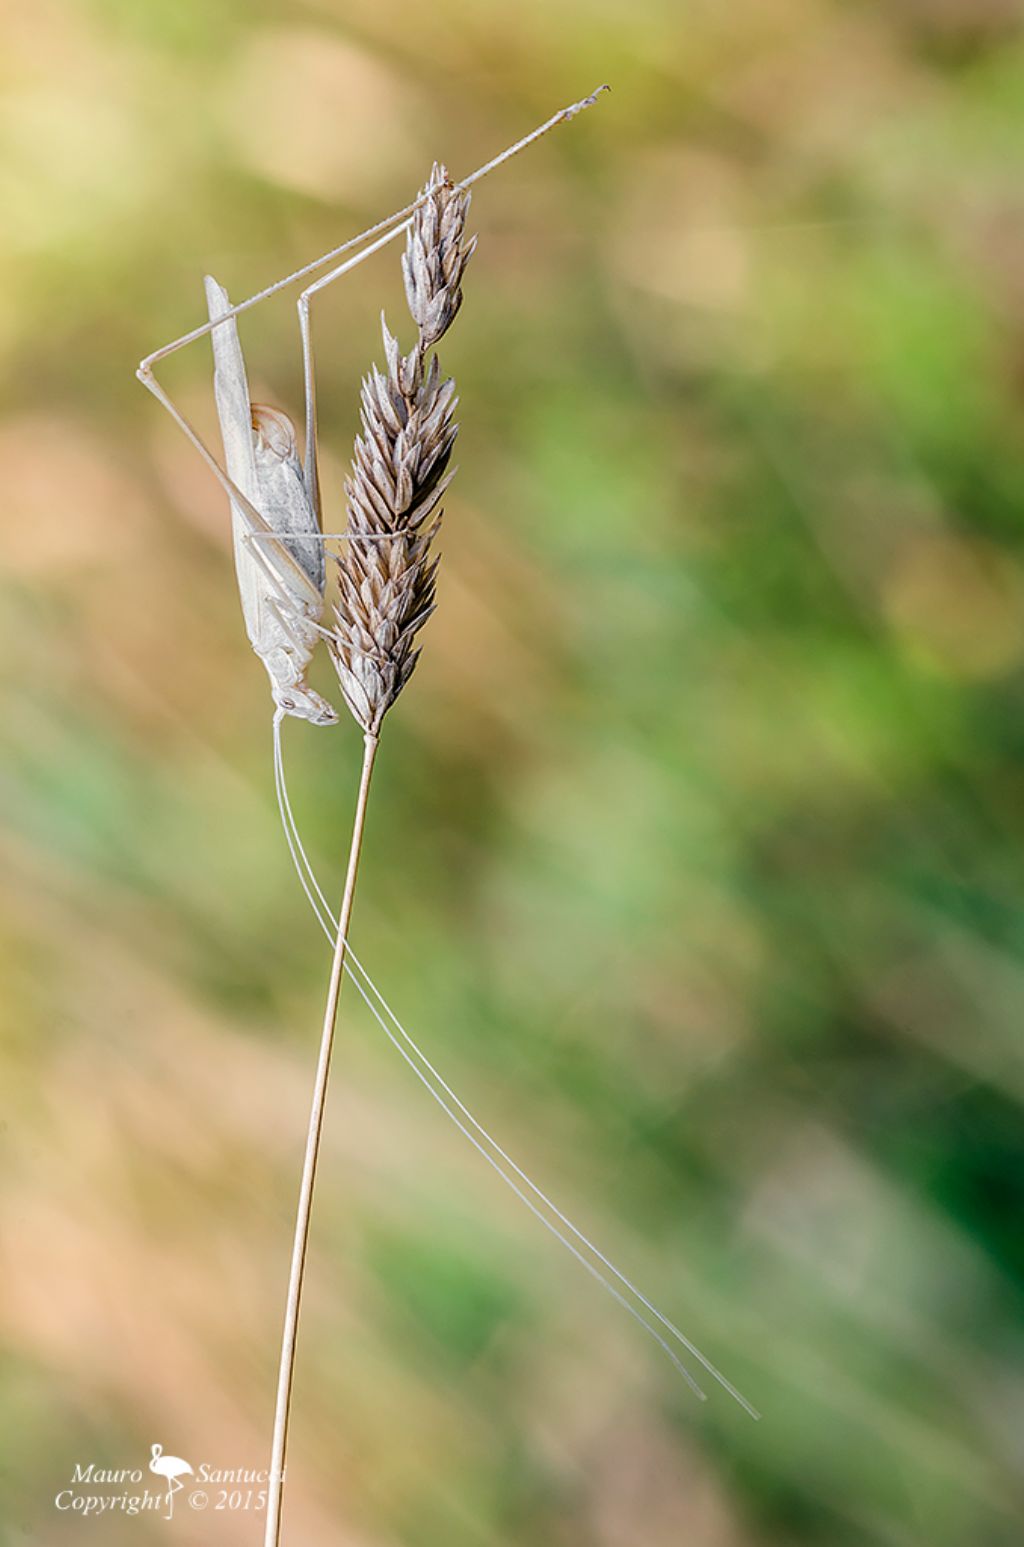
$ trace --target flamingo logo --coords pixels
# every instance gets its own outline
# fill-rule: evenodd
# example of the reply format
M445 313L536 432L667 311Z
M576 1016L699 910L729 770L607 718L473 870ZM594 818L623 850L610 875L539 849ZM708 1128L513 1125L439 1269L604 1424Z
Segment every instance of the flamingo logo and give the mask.
M164 1454L162 1445L154 1443L151 1447L151 1460L148 1467L151 1472L166 1479L167 1485L167 1503L168 1513L165 1518L169 1520L173 1519L173 1498L175 1493L183 1488L182 1476L194 1475L192 1466L182 1458Z

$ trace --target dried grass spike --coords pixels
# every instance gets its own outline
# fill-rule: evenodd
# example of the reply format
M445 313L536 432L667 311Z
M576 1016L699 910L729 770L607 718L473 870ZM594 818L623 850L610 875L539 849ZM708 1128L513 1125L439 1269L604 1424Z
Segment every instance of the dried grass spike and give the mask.
M461 305L462 298L461 283L466 266L476 246L476 237L464 245L465 224L471 197L468 192L455 190L445 166L435 163L424 193L430 195L417 210L410 226L402 265L409 310L419 329L421 352L432 347L450 327Z
M413 350L405 356L381 315L386 372L374 365L361 388L361 431L355 442L351 473L345 485L349 540L339 561L339 593L331 650L346 703L366 734L376 738L385 715L409 679L419 656L415 637L434 609L437 561L429 552L441 524L440 503L454 473L448 468L457 432L454 416L457 402L453 380L443 380L436 354L424 365L426 351L447 331L461 304L461 279L476 242L463 242L469 194L455 192L444 169L435 165L425 200L411 226L403 266L409 307L419 332Z

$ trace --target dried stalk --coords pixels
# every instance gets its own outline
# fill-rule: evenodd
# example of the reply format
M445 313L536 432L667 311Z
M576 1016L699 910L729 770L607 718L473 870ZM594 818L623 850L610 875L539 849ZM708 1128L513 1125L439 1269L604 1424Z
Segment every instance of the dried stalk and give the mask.
M453 187L446 170L436 164L409 228L403 265L407 302L419 333L412 351L403 357L382 316L386 373L374 366L361 387L362 433L356 438L351 477L347 480L348 539L338 563L340 599L335 609L336 626L329 644L345 700L364 733L364 758L326 1004L298 1204L277 1391L265 1539L266 1547L279 1547L281 1509L297 1335L313 1197L341 985L371 779L382 721L411 675L420 652L413 639L434 609L437 558L429 553L441 521L440 503L454 473L448 468L456 435L454 382L441 379L436 355L426 356L451 325L462 303L461 279L476 242L463 242L470 195Z
M304 1278L314 1186L321 1140L337 1012L345 960L345 945L355 892L371 777L378 743L376 736L365 735L363 761L336 944L330 978L301 1179L284 1322L273 1435L265 1537L266 1547L279 1547L280 1521L299 1315Z

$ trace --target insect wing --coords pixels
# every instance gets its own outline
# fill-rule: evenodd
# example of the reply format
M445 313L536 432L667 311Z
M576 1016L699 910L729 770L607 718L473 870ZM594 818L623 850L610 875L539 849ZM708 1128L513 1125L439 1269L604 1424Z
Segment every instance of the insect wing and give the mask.
M214 358L214 392L224 449L226 470L233 483L259 509L259 496L251 418L251 399L236 324L233 317L211 333ZM258 650L262 633L261 602L268 581L244 540L251 524L237 501L231 501L235 564L244 618L251 642ZM204 281L209 314L212 321L230 308L228 294L210 275Z
M252 417L260 432L255 439L255 464L260 509L271 526L289 540L281 545L302 569L322 600L325 582L325 563L319 523L310 500L295 442L294 426L284 413L255 405Z
M262 484L280 482L279 469L273 479L264 463L278 460L271 455L258 456L253 435L253 413L245 367L235 320L231 318L213 330L214 392L224 447L226 471L233 482L264 519L256 537L262 543L258 554L246 538L253 530L253 521L236 500L231 501L236 571L247 634L256 652L264 657L278 640L279 625L275 608L268 608L268 598L289 608L307 608L319 617L323 593L322 562L318 584L304 564L278 544L261 540L266 531L290 529L286 526L294 497L285 501L285 509L268 510ZM211 321L231 307L227 292L209 275L204 282ZM304 530L316 530L315 518L307 514L302 525Z

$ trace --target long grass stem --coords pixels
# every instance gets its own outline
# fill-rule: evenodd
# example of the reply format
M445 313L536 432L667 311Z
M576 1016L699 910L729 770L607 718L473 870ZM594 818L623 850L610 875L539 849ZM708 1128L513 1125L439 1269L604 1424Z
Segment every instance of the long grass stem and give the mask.
M348 930L355 892L371 780L378 743L376 735L366 734L360 783L353 824L345 886L340 911L311 1106L296 1217L281 1349L268 1492L265 1547L279 1547L284 1479L298 1327L308 1245L311 1214L340 995L344 972Z

